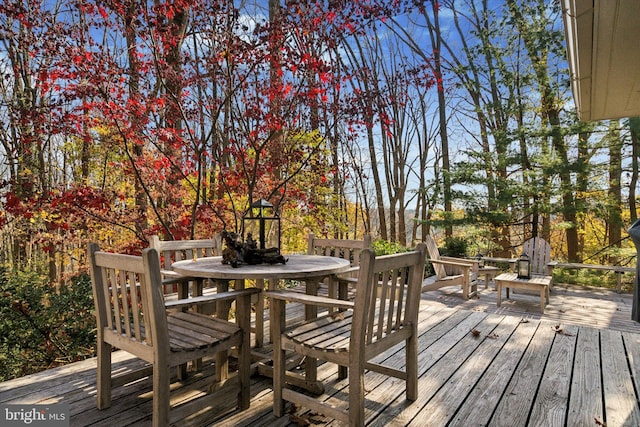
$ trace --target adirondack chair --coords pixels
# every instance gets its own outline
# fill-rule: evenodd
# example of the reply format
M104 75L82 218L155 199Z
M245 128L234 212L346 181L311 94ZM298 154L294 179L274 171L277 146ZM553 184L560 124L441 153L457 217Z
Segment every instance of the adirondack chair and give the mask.
M289 291L272 291L267 293L273 303L275 316L272 321L274 340L274 414L279 417L284 414L284 400L290 401L354 426L365 425L364 411L365 395L364 379L365 369L404 380L407 400L416 400L418 393L417 375L418 371L417 354L418 339L417 332L418 312L426 253L424 244L419 244L415 251L377 257L372 249L365 249L361 252L355 301L347 301ZM293 351L310 359L320 359L348 367L348 409L344 409L344 402L321 401L289 388L285 388L286 350ZM340 316L328 315L309 320L303 324L285 329L285 301L292 301L324 307L335 307L346 310ZM394 366L371 362L376 356L401 343L405 344L404 363L394 361ZM395 349L394 354L403 353ZM404 364L405 369L399 369Z
M442 288L443 287L459 285L461 286L464 299L468 299L473 296L478 296L477 287L477 275L479 262L476 260L440 256L439 250L435 241L431 235L427 235L425 241L426 246L429 254L429 260L433 267L436 276L427 281L422 288L423 292Z
M110 407L112 385L124 383L112 376L111 363L112 347L122 349L151 364L153 377L153 417L152 422L154 426L167 425L198 411L211 404L211 395L205 391L202 399L194 400L171 411L174 420L170 420L170 367L180 366L193 359L212 356L235 347L238 351L238 370L239 388L237 394L238 409L247 409L250 404L250 347L249 343L250 309L250 298L258 289L249 289L181 300L165 301L162 291L159 257L155 249L144 249L142 257L101 252L98 245L93 243L88 245L88 252L97 322L97 408L102 409ZM192 305L213 300L236 300L238 307L235 323L194 312L183 310ZM128 375L127 382L135 379ZM146 369L141 376L148 376Z
M529 239L523 243L523 253L525 253L529 256L531 263L531 270L534 275L549 275L549 270L548 265L551 261L551 249L549 243L540 237L536 237Z

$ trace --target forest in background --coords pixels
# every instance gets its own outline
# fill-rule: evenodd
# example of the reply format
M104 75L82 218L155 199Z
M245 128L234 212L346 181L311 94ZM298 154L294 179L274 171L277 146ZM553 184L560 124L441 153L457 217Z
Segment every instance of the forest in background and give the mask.
M471 254L514 255L524 239L538 235L552 243L554 259L590 263L629 263L633 252L624 230L636 219L637 121L633 119L585 124L577 120L570 91L560 7L555 0L344 1L176 1L7 0L0 5L0 238L0 261L12 272L34 270L60 287L83 268L86 242L98 241L104 249L135 253L146 246L149 234L171 239L207 237L224 229L238 231L241 218L250 203L263 197L274 204L282 218L284 250L301 251L308 231L320 236L358 238L367 233L388 242L409 246L431 231L440 238L464 236Z

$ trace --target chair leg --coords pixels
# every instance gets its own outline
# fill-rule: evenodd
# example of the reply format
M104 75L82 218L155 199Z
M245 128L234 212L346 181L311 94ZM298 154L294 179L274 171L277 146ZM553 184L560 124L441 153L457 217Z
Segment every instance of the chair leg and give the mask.
M111 363L112 347L100 339L97 347L97 409L105 409L111 407Z
M281 349L281 331L285 328L284 301L272 300L272 304L274 317L270 320L275 327L272 339L273 341L273 410L275 417L280 417L284 415L283 387L285 386L286 356L285 351Z
M338 378L339 380L346 379L348 376L348 367L344 366L338 366Z
M365 424L364 407L364 396L365 392L364 379L364 359L361 364L356 363L351 365L349 369L349 383L348 387L349 391L349 408L348 410L349 426L362 426ZM355 357L359 356L353 355Z
M328 283L328 295L329 297L334 299L339 298L339 294L337 281L338 280L333 277L329 277L326 282ZM330 307L328 310L329 314L331 314L337 311L335 308Z
M415 401L418 396L418 350L417 327L415 327L412 334L406 341L406 385L406 397L408 400Z
M189 297L189 281L182 281L175 284L174 287L177 287L178 299L185 299ZM180 381L186 380L188 375L187 372L188 371L186 362L176 367L177 377Z
M216 373L216 381L223 381L228 379L228 369L229 365L228 360L229 354L228 350L224 350L217 353L215 365ZM216 306L216 318L227 321L229 317L230 303L227 301L217 301ZM217 293L227 292L229 289L229 280L217 281Z
M251 358L250 327L250 296L238 299L236 315L242 332L242 341L239 348L238 361L238 367L239 383L238 406L240 410L248 409L250 405L250 378Z
M256 287L262 291L257 294L257 301L255 305L255 344L254 344L256 348L262 348L264 345L264 313L265 307L263 290L264 292L265 288L264 279L257 279L256 282Z
M342 300L347 300L348 298L349 284L346 282L338 280L338 298ZM338 380L346 379L348 376L348 368L345 366L338 366Z
M154 427L166 426L169 421L170 399L170 370L167 364L157 361L153 365L153 410L152 423Z

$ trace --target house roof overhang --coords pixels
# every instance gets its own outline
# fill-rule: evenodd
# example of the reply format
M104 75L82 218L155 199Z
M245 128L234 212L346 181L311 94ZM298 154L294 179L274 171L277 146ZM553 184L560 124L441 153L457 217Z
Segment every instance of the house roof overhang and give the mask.
M636 116L640 116L640 24L638 20L640 16L640 0L561 0L566 37L567 52L571 77L572 90L579 118L583 121L591 121Z

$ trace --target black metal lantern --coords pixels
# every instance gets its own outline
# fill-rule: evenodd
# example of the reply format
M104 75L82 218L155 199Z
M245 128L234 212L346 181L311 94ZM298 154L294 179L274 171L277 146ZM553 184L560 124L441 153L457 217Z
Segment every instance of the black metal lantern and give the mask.
M523 252L517 262L517 277L521 279L529 279L531 276L531 261L528 255L524 252Z
M250 237L257 242L258 249L264 250L268 248L271 252L275 249L280 255L280 219L275 210L273 205L264 199L261 199L256 202L252 203L242 220L243 239L246 243Z

